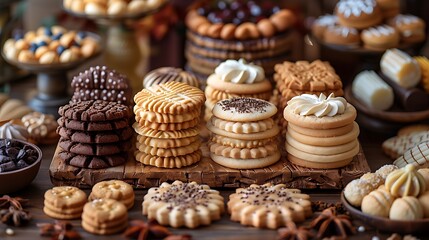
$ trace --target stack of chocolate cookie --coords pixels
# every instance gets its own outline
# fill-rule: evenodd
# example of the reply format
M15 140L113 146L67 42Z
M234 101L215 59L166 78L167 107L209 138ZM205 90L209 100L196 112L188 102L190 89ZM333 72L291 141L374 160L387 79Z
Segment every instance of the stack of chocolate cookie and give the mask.
M328 98L324 94L318 95L303 94L295 97L288 101L287 106L284 110L284 117L288 123L287 129L285 146L288 160L297 165L305 167L327 169L342 167L348 165L359 151L359 143L357 139L359 132L359 125L354 121L356 117L356 109L351 105L342 97L334 97L332 93Z
M61 137L59 143L61 150L59 154L60 158L70 165L78 167L89 168L106 168L124 164L127 159L127 152L131 147L131 139L133 132L129 124L129 119L132 113L127 106L114 102L109 102L101 100L92 101L73 102L67 105L60 107L58 111L61 117L58 120L59 127L57 131Z
M72 97L73 102L92 100L102 100L116 102L129 106L133 106L132 95L132 90L127 77L126 76L104 66L97 66L95 67L91 67L73 78L71 84L72 88L74 89L74 93Z
M230 168L239 169L249 169L266 167L276 162L280 159L280 152L277 146L277 136L279 132L278 128L271 117L277 113L277 108L272 104L264 100L253 98L233 98L231 99L223 100L216 103L213 109L213 115L211 119L207 124L207 128L212 132L208 145L210 149L210 156L212 160L219 164Z
M199 127L201 108L205 100L204 93L199 89L180 82L168 82L163 84L157 85L144 89L136 94L134 98L136 104L134 110L136 121L133 126L138 135L136 144L137 150L135 154L136 160L144 164L167 168L178 168L190 165L199 161L201 157L199 133Z

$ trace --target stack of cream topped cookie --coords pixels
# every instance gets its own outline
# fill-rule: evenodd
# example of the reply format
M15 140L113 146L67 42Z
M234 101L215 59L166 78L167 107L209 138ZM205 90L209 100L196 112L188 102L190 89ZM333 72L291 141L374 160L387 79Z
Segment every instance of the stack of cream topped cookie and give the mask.
M134 110L136 121L133 125L134 129L138 133L136 146L137 150L135 154L136 160L143 163L143 164L167 168L178 168L190 165L199 161L201 157L199 133L199 127L201 107L205 100L204 93L199 89L180 82L168 82L163 84L157 85L144 89L136 94L134 98L136 104Z
M288 123L286 137L286 150L288 154L288 160L295 164L305 167L327 169L343 167L350 163L355 155L359 152L359 144L357 139L359 132L359 125L354 121L356 117L356 109L351 105L342 97L336 97L332 94L327 97L323 94L318 95L302 94L302 95L294 97L287 103L288 105L284 110L284 117Z
M277 141L276 137L280 131L272 118L277 112L277 108L272 104L264 100L253 98L233 98L220 101L216 103L213 109L213 116L207 124L208 129L212 132L208 145L210 149L210 156L212 160L219 164L230 168L239 169L249 169L266 167L276 162L280 159L280 152L277 146Z
M272 93L272 87L270 82L265 77L265 73L262 67L250 63L246 63L244 59L237 60L228 60L222 63L216 68L214 73L209 76L207 80L207 85L205 89L205 93L207 100L205 104L206 107L204 120L208 121L212 115L211 112L215 103L221 100L237 97L251 97L265 100L269 100Z

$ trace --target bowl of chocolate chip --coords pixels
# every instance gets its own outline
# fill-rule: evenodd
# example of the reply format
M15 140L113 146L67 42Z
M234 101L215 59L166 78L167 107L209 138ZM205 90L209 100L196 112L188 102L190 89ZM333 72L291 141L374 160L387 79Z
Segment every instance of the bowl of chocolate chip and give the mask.
M13 139L0 139L0 194L6 194L11 192L15 192L29 185L35 178L40 168L42 156L42 151L35 145L24 141Z

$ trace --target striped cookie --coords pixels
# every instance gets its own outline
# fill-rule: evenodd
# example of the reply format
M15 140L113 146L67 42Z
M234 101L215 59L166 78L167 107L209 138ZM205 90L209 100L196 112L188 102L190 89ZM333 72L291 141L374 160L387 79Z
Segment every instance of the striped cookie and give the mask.
M179 130L188 129L196 126L200 123L200 119L199 118L195 118L189 121L182 122L178 123L162 123L146 121L139 117L139 116L135 116L136 120L141 127L145 127L157 130L166 131L175 131Z
M200 136L195 136L186 138L174 139L164 139L154 138L138 135L137 136L137 141L142 144L156 148L174 148L186 146L198 140Z
M137 151L135 153L135 157L137 161L147 165L166 168L179 168L191 165L199 161L200 161L202 154L201 155L201 150L198 150L188 155L173 157L162 157L150 155L143 152Z
M139 151L147 154L150 155L162 157L174 157L187 155L192 153L198 150L201 144L201 140L197 140L188 145L180 147L172 148L158 148L145 145L139 142L136 143L136 147Z
M199 134L199 126L196 126L188 129L173 131L162 131L140 126L138 123L134 123L133 126L134 130L140 135L153 138L168 139L182 138L186 138L196 136Z
M210 140L213 142L234 148L254 148L264 146L271 143L276 141L276 138L271 138L256 140L241 140L233 138L223 136L215 134L212 134Z
M427 141L419 144L408 150L401 156L395 160L393 164L400 168L404 167L408 164L412 164L418 167L427 167L429 164L429 142Z
M210 152L217 156L221 156L229 158L238 159L253 159L264 158L275 154L278 150L277 145L274 141L268 144L260 147L250 148L235 148L212 142L208 142L208 147L210 148Z
M180 114L166 114L149 111L147 111L137 106L134 106L134 112L136 116L136 121L145 121L163 123L180 123L190 121L200 116L201 109L197 109L186 113ZM137 120L137 118L139 119L141 120Z

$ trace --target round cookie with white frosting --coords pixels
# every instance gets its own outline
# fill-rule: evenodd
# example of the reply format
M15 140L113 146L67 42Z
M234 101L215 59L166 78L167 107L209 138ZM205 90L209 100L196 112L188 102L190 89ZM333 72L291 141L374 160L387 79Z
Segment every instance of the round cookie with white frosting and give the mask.
M224 119L228 119L229 121L244 122L258 121L262 120L267 119L273 116L277 113L277 109L275 105L267 101L254 98L234 98L220 101L216 103L213 109L213 115L219 118Z
M399 45L400 37L398 31L394 28L390 26L386 25L380 25L373 27L369 28L362 31L361 36L363 43L365 48L377 50L383 50L395 47Z
M425 22L420 18L416 16L410 15L405 15L399 14L393 18L388 21L388 24L398 30L401 36L401 39L403 42L412 43L420 42L424 40L426 36L425 31Z

